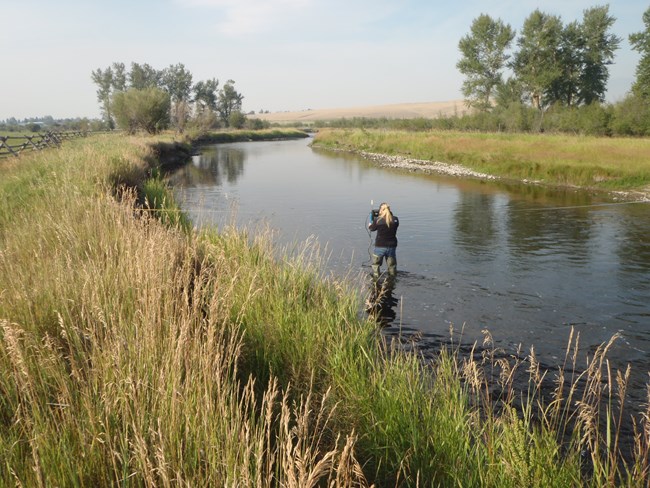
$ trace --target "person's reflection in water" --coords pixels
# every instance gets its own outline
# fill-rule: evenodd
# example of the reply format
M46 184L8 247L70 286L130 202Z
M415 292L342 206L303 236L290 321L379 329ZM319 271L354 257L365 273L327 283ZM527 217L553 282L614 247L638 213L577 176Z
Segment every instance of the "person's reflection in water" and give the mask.
M377 321L381 326L387 326L391 324L396 317L395 307L399 301L393 295L396 277L391 275L379 278L373 277L370 286L370 292L366 304L366 311L370 317Z

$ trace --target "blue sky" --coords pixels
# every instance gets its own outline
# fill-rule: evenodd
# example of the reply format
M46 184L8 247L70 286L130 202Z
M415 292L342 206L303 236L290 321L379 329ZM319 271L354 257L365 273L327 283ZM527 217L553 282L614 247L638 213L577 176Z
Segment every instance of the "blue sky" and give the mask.
M565 23L581 19L584 9L605 4L587 0L491 0L459 0L455 1L415 0L71 0L0 0L0 15L3 20L0 30L0 119L48 116L58 117L99 117L99 107L90 74L95 68L105 68L113 62L147 63L158 69L182 62L196 80L217 78L221 84L231 78L244 97L244 111L282 111L460 99L463 78L457 70L459 39L469 32L472 21L482 13L501 19L518 31L529 14L537 8L549 14L559 15ZM628 34L643 30L642 14L650 4L639 0L617 0L609 2L610 12L617 19L612 32L624 38L610 72L607 100L620 100L630 88L639 54L629 49Z

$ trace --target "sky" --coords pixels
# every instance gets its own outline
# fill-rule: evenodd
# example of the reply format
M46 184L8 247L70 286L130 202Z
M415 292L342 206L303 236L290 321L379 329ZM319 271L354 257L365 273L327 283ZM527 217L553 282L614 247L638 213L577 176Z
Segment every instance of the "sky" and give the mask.
M469 32L473 20L483 13L505 22L519 33L525 19L536 9L560 17L565 24L582 18L584 9L607 4L587 0L225 0L0 0L0 121L12 117L19 119L50 115L55 118L100 117L100 109L90 72L122 61L129 69L131 62L150 65L159 70L181 62L196 81L217 78L222 86L230 78L243 96L243 111L284 111L459 100L463 78L455 66L459 59L458 40ZM628 34L643 31L642 13L650 7L648 0L610 0L609 13L617 19L611 32L623 38L610 72L606 100L616 103L630 90L640 55L629 46Z

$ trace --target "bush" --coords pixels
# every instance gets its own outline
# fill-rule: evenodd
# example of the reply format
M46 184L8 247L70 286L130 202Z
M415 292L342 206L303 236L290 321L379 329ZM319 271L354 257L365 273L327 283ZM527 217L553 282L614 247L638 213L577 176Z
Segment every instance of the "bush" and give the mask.
M245 128L249 130L261 130L270 128L270 122L257 118L247 118L245 124Z
M117 92L113 97L113 109L118 127L131 133L143 130L151 134L155 134L168 127L170 119L170 98L168 93L158 88L149 88L145 89L130 89L125 92Z
M591 104L578 107L567 107L559 104L555 105L548 110L543 120L542 127L545 131L599 136L611 134L610 124L611 120L611 109L598 103Z
M232 128L239 129L243 128L246 122L246 115L239 111L233 111L230 115L228 119L228 126Z
M614 105L611 126L614 133L618 135L639 136L646 136L650 135L650 102L633 94L628 96L622 101Z

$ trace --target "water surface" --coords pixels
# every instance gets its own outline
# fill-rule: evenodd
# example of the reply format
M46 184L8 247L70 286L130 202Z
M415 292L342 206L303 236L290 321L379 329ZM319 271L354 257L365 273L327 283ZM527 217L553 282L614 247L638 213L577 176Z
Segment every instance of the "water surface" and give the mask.
M222 144L203 148L203 153L174 176L182 206L197 225L224 225L234 220L240 225L267 224L277 231L279 243L296 243L314 236L328 253L327 269L336 274L368 273L371 242L366 226L372 200L376 209L381 201L388 201L399 219L398 274L386 311L386 333L418 336L423 344L448 339L450 326L463 333L463 342L482 341L482 330L489 329L497 344L510 352L521 346L525 352L532 346L549 366L562 360L571 327L581 334L581 348L588 352L618 333L622 336L609 356L616 366L631 362L639 385L647 379L650 356L650 205L641 203L620 202L604 195L572 190L553 190L527 185L489 182L379 168L359 157L309 148L309 140Z

